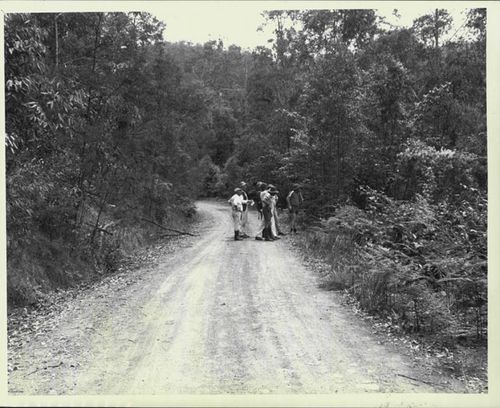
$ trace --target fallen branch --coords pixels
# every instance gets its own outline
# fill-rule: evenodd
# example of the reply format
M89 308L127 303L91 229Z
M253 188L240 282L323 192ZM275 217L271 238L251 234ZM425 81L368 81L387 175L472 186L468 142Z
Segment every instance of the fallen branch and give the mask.
M397 373L397 375L398 375L405 378L419 382L421 382L429 385L438 386L443 386L439 384L427 381L411 377L403 374Z
M472 282L474 281L470 278L466 277L449 277L445 278L442 278L438 280L437 279L437 283L440 283L452 281L463 281Z
M49 365L45 368L55 368L60 366L64 363L62 362L59 363L55 365Z
M97 227L93 224L91 224L87 222L85 222L85 225L89 226L96 229L98 231L105 233L109 235L113 235L113 233L103 228L97 226Z
M417 281L422 280L426 280L431 283L436 283L436 280L430 277L423 275L421 275L409 280L404 281L405 285L409 285Z
M164 230L175 232L182 235L196 236L198 235L194 234L184 231L176 230L177 229L168 228L151 220L145 218L141 218L142 221L148 222Z
M60 364L54 365L49 365L45 367L43 367L43 369L52 368L56 368L64 364L63 363L63 362L58 363ZM25 377L30 375L36 373L36 372L41 370L41 368L38 368L33 371L25 375Z
M37 369L36 369L33 371L25 375L26 378L28 376L35 373L41 369L39 368Z

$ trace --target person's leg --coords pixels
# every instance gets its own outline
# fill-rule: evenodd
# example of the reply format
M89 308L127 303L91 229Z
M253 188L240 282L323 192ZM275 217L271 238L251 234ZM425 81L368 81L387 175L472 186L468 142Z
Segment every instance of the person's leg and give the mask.
M293 228L293 232L296 233L297 233L297 226L298 210L296 209L294 209Z
M262 240L264 237L265 221L263 217L261 212L259 212L260 216L259 215L260 225L255 238L257 240Z
M294 209L290 209L290 232L293 232L295 228L295 221L296 215Z
M273 215L274 217L274 221L276 229L277 235L286 235L281 231L278 220L278 215L277 210L276 210Z
M239 234L240 228L241 216L241 212L234 210L233 209L232 215L233 219L234 237L235 240L240 240Z
M241 215L241 219L240 236L244 238L248 238L248 233L247 235L248 229L248 209L244 211L243 211Z
M276 240L280 240L278 226L276 222L276 219L273 213L271 217L271 222L272 238Z
M270 208L266 207L263 209L263 213L265 224L265 226L263 232L263 237L264 237L266 241L272 240L271 221L271 213Z
M268 220L266 215L266 211L267 210L263 209L263 225L262 236L265 240L269 240L270 236L269 235L268 227L269 225Z
M277 236L276 226L275 222L274 217L275 216L271 215L271 233L273 238Z

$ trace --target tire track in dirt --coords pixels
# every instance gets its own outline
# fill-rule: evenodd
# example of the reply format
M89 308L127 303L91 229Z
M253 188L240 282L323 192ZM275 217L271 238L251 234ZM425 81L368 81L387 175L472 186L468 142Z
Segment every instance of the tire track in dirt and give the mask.
M75 308L70 301L44 343L36 338L22 351L23 367L9 376L9 390L26 394L153 394L298 393L424 392L460 392L460 384L452 382L445 388L428 385L440 380L408 357L387 345L379 345L367 326L341 305L335 294L319 289L317 276L303 265L285 241L263 242L250 239L236 243L232 238L229 209L222 203L206 201L198 204L201 217L205 218L201 236L186 238L187 245L164 257L157 266L137 272L140 279L116 291L84 293L78 301L81 307ZM42 370L29 374L29 366L39 367L66 347L69 338L76 365L64 364L52 370ZM249 218L255 232L258 222L253 212ZM421 379L417 382L406 377Z

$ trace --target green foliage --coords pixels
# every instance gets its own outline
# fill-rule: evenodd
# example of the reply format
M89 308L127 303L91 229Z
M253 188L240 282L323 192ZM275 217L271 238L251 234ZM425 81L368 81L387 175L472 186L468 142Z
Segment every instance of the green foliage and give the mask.
M199 171L201 186L199 189L199 195L206 197L214 197L224 192L225 188L221 170L217 165L212 162L211 157L207 155L203 158L202 158L199 164Z
M484 163L474 154L447 149L437 149L417 140L407 142L407 147L398 156L397 176L394 185L394 192L396 196L404 198L412 198L416 194L422 194L433 202L443 202L447 200L456 200L465 197L470 198L470 191L476 191L483 187L483 182L480 178L480 169L484 167Z
M474 33L477 37L478 41L485 41L486 37L486 8L475 8L469 10L467 16L467 20L466 24Z
M464 202L458 207L430 204L423 196L416 196L414 201L396 201L368 187L360 187L360 193L365 194L365 210L350 206L341 207L335 216L323 221L322 225L309 232L308 241L310 246L325 256L331 265L328 288L346 289L356 297L364 308L384 314L394 320L402 329L438 335L445 341L465 333L472 337L485 335L486 291L486 267L485 200L476 203ZM465 204L469 210L464 212Z
M74 271L79 258L85 265L82 269L111 270L115 264L119 244L107 229L115 222L121 222L133 228L143 216L160 223L170 221L170 214L180 210L190 214L191 204L185 200L197 194L192 182L196 176L192 170L198 162L198 142L179 138L178 129L198 117L202 107L190 108L191 97L184 88L179 68L165 52L161 39L164 25L147 13L61 13L57 14L14 14L6 16L6 119L9 273L20 278L11 280L18 293L26 293L23 288L31 278L40 281L44 276L56 286L70 281L78 275ZM32 272L38 277L26 278L25 273L29 265L53 250L52 261L37 266Z
M439 39L441 36L449 31L452 22L452 18L446 10L442 9L435 9L434 13L421 16L414 21L413 26L414 29L423 42L427 44L429 43L433 44L436 49L439 45Z

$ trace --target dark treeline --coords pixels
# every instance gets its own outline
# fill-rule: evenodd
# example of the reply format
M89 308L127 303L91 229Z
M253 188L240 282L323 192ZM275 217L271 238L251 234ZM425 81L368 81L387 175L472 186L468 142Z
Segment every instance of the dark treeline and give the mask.
M295 183L303 184L309 245L331 257L332 285L352 291L366 308L386 311L405 321L410 329L435 331L450 327L459 334L472 324L482 336L486 298L486 106L485 9L471 9L463 26L450 36L451 18L445 10L419 17L409 29L392 28L371 10L270 11L263 16L263 22L275 29L269 47L258 47L251 52L215 40L201 45L163 41L164 25L148 13L7 14L5 27L7 196L9 295L11 301L30 298L26 288L37 288L44 277L63 285L70 270L92 265L92 269L112 269L120 246L148 222L168 226L192 212L192 200L201 196L226 196L240 180L272 182L284 193ZM425 314L437 308L440 314L428 319Z

